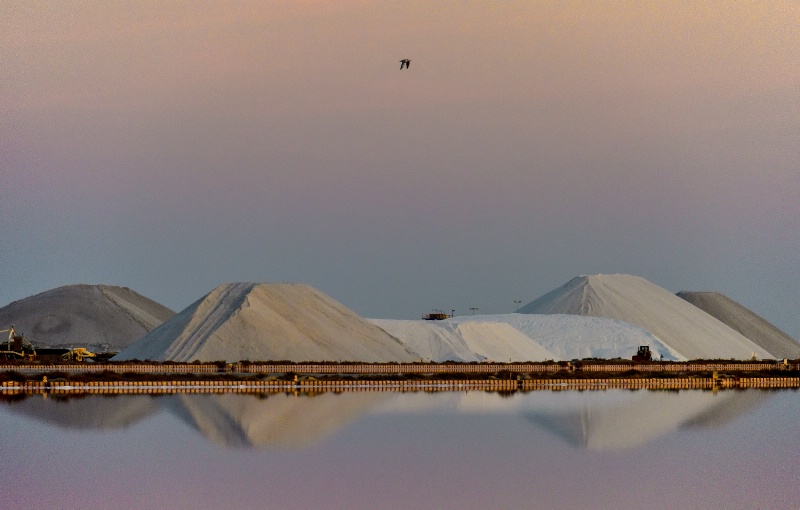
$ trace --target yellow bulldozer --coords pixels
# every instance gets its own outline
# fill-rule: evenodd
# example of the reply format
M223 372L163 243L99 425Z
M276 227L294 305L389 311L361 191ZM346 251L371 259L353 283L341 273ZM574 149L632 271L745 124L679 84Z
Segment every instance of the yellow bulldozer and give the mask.
M91 352L85 348L75 348L70 350L61 357L65 361L77 361L82 362L92 358L96 357L96 354Z

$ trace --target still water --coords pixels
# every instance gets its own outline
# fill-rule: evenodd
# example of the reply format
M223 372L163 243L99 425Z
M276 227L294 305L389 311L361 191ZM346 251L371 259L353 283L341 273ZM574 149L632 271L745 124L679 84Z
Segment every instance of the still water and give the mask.
M464 508L711 509L800 509L800 391L622 391L536 392L503 396L493 393L330 393L313 396L278 394L266 396L231 394L143 396L95 396L66 400L34 396L0 403L0 508L17 508Z

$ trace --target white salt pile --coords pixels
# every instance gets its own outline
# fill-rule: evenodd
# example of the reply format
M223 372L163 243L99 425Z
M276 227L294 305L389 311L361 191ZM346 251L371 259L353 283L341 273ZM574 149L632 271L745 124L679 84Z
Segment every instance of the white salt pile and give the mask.
M71 285L57 288L13 302L0 309L0 329L6 329L14 325L17 332L22 334L38 347L56 347L65 348L84 347L97 352L122 350L175 315L173 311L127 288L102 285Z
M758 345L710 315L668 291L640 277L618 274L576 277L561 287L550 292L519 309L518 313L539 314L570 314L610 318L634 324L653 334L658 340L673 352L687 359L749 359L753 354L760 359L773 359L773 355Z
M691 303L716 318L769 352L777 359L785 358L792 359L800 358L800 343L767 321L739 303L719 292L693 292L683 291L677 293L677 296Z
M363 319L336 301L310 286L301 284L245 283L234 283L220 286L182 311L170 320L115 357L114 361L136 359L165 361L224 361L254 360L322 361L407 362L418 360L419 356L381 329Z

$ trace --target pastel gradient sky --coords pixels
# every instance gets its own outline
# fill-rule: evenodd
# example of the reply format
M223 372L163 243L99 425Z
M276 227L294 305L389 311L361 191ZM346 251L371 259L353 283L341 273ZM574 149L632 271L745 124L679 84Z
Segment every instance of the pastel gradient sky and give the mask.
M796 338L800 337L800 34L800 4L795 1L736 2L732 1L421 2L297 1L36 2L4 0L0 10L0 305L68 283L99 283L127 286L178 311L225 281L293 281L311 284L366 317L416 318L434 308L504 314L581 274L629 272L671 290L717 290L744 304ZM398 70L401 58L411 58L410 70Z

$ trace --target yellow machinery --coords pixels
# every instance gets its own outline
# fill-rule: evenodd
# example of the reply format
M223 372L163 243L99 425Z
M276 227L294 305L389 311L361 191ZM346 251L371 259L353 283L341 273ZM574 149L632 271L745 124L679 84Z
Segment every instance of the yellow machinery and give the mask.
M9 332L8 341L0 341L0 359L23 361L34 360L38 359L37 352L32 343L21 334L16 333L12 325L10 329L0 330L0 333ZM73 361L84 362L91 358L95 358L96 354L85 348L62 349L54 348L50 349L44 348L39 350L43 360L57 361L59 358L64 361Z
M89 358L93 358L96 357L96 354L89 351L85 348L73 348L66 353L61 357L66 361L77 361L81 362L85 361Z
M442 310L436 309L431 313L422 316L422 320L443 320L448 319L453 317L453 314L448 314Z
M36 359L36 351L32 344L21 334L17 334L12 324L11 329L0 330L0 333L9 332L8 340L0 343L0 358L18 360Z

